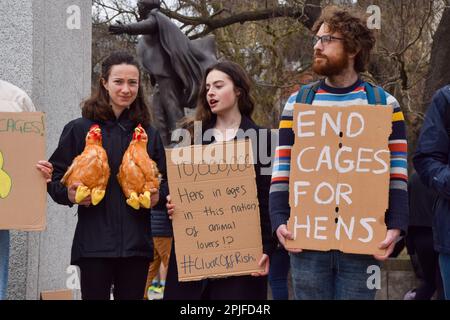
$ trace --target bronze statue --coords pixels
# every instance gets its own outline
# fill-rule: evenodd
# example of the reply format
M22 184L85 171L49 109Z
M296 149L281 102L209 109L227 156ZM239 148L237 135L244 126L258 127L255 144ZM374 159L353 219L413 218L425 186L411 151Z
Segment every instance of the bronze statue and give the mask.
M196 105L198 91L202 81L203 71L217 61L215 54L215 42L212 36L192 41L167 17L159 11L160 5L160 0L138 0L138 9L140 18L137 23L113 25L109 27L110 33L119 34L141 35L137 45L137 52L141 65L150 76L154 90L152 103L157 125L165 144L170 143L170 134L176 127L176 122L184 116L184 108L194 109Z

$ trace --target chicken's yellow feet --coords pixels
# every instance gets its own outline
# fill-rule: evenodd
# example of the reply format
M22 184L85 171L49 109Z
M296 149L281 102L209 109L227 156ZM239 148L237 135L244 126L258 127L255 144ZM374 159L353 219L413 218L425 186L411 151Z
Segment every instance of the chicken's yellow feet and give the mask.
M140 206L139 203L139 199L136 192L132 192L130 195L129 199L126 200L127 204L133 208L137 210L138 210Z
M149 191L145 191L144 194L140 194L139 197L139 203L140 203L142 207L149 209L151 204L150 193Z
M91 201L94 206L98 204L104 197L105 193L105 190L102 190L95 188L92 191L91 197Z
M89 196L91 192L88 188L89 187L85 186L79 185L77 188L75 198L76 203L80 203L82 201L88 196Z

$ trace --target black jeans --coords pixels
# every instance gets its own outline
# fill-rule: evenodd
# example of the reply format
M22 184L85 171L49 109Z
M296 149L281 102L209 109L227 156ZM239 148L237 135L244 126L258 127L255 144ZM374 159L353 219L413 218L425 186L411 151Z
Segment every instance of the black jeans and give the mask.
M111 287L114 285L113 294L115 300L143 300L150 259L142 257L132 257L128 258L82 258L78 263L80 270L80 280L82 300L110 300Z

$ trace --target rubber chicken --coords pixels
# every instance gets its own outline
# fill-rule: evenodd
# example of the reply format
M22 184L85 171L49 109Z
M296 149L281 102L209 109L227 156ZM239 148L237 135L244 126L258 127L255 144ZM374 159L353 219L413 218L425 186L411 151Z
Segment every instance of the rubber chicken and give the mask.
M140 208L150 208L151 204L151 197L150 190L154 188L158 189L160 184L160 174L156 164L149 156L147 152L148 137L143 127L140 124L135 128L132 140L123 157L122 163L117 176L118 180L127 199L126 201L128 205L137 210Z
M62 183L68 187L76 183L82 183L78 187L76 192L75 199L76 203L79 203L88 196L91 195L91 201L93 205L96 205L103 199L110 174L110 170L106 152L102 146L102 136L100 127L97 125L92 125L86 137L86 141L85 148L81 154L76 157L61 180Z

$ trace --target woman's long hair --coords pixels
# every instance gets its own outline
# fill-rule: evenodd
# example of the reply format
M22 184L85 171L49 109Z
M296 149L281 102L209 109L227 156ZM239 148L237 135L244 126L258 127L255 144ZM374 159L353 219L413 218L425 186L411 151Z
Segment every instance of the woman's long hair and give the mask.
M209 125L216 120L216 115L212 112L207 100L207 96L206 79L209 73L214 70L217 70L227 74L233 83L235 89L240 93L238 97L238 107L241 114L250 118L254 110L254 101L250 93L251 85L251 81L247 74L239 64L229 61L221 61L207 68L204 74L203 81L200 88L195 115L193 117L185 118L181 121L180 126L186 129L191 133L191 137L193 137L194 123L196 121L201 121L203 126L204 127Z
M96 90L93 93L89 98L82 102L82 116L94 121L99 121L114 120L115 116L110 103L110 98L108 93L104 87L102 81L108 81L112 67L116 65L126 64L135 66L139 72L139 79L141 74L139 65L132 55L122 51L117 51L112 53L103 61L102 65L101 76L97 84ZM137 97L130 106L129 111L129 119L136 123L140 123L144 126L150 126L151 118L147 104L145 102L143 95L143 91L140 79Z

